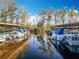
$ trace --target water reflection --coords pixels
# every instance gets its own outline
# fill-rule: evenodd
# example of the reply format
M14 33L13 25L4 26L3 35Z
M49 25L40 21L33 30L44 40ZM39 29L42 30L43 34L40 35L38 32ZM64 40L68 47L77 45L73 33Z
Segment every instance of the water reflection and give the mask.
M21 54L21 57L20 55L18 59L63 59L63 58L54 47L50 42L48 39L48 36L47 35L43 36L41 36L31 35L30 39L29 39L28 43L30 46L30 47L27 51L27 48L25 52Z
M48 39L49 39L47 35L45 36L37 36L37 38L38 42L42 45L37 48L40 49L43 53L47 53L48 54L53 55L53 50L55 49L53 49L51 44Z

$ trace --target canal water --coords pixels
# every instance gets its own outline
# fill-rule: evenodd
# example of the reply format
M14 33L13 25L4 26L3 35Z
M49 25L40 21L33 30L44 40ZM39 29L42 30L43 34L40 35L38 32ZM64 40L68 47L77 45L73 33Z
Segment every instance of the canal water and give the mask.
M30 48L27 49L23 52L25 53L20 54L17 59L63 59L62 55L61 55L51 43L48 39L48 36L45 35L43 38L39 37L38 37L35 35L31 35L31 36L27 43L29 44Z

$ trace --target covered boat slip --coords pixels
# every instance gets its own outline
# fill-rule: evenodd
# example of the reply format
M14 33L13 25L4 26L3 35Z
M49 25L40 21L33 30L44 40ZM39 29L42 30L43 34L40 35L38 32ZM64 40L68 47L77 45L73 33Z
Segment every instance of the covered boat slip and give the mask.
M15 30L20 27L22 26L20 25L12 24L4 23L0 23L0 32L9 32Z
M75 22L73 23L68 24L58 25L52 26L52 29L60 28L69 29L69 28L72 29L79 28L79 22Z
M26 45L26 41L28 40L29 35L24 35L20 40L22 41L18 42L14 40L16 39L12 39L10 40L11 37L9 37L7 33L11 33L9 32L14 31L23 26L13 24L1 23L0 24L0 37L1 35L0 40L0 59L16 59L16 57L28 47L29 47L27 43ZM10 38L5 39L5 33L7 37L8 37ZM18 41L18 38L17 39Z

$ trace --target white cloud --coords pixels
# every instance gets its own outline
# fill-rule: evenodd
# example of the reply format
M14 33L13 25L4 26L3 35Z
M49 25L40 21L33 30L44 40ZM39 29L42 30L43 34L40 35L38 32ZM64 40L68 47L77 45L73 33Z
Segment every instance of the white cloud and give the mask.
M75 13L78 13L78 10L74 10Z

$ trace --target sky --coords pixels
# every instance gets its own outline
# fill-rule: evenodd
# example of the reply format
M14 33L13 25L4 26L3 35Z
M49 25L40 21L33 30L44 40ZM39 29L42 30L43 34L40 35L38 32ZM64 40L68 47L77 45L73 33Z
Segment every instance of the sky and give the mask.
M61 9L65 8L70 9L70 7L73 7L77 10L79 10L79 0L15 0L16 5L23 9L31 15L33 15L37 14L43 9L47 9L51 7L54 7L56 9Z

